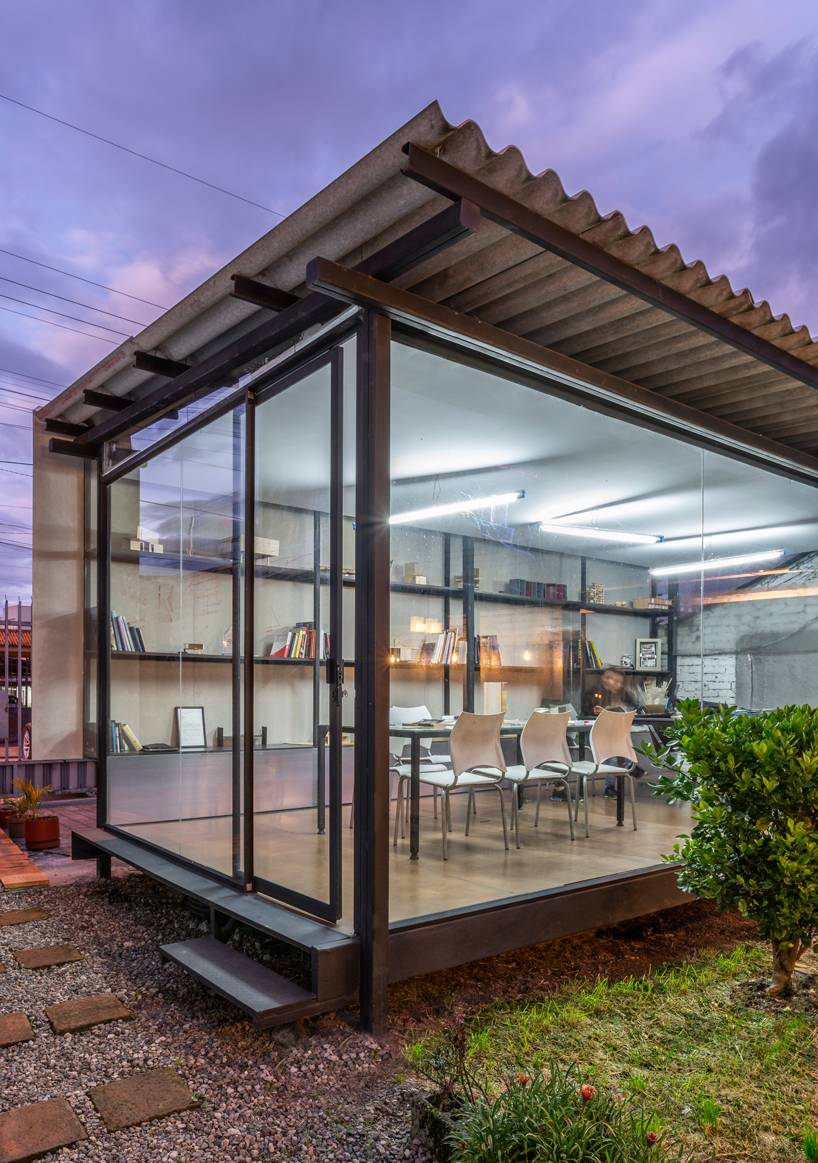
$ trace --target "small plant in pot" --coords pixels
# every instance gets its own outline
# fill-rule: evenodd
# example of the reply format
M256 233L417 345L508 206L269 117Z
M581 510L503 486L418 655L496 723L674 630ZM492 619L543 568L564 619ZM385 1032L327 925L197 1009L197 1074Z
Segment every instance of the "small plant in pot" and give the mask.
M25 832L25 807L21 798L7 798L3 800L2 815L0 819L0 825L12 839L23 839Z
M53 814L46 814L41 811L41 802L43 796L51 787L36 788L31 780L16 780L15 784L21 794L20 803L24 811L24 833L27 850L40 850L58 847L60 842L60 818Z
M9 824L19 816L17 801L13 799L7 798L0 803L0 827L8 833Z

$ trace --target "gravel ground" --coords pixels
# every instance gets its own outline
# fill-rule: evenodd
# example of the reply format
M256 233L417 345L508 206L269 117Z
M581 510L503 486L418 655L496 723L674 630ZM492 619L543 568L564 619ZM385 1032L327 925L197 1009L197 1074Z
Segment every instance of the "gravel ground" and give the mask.
M430 1160L423 1148L409 1140L409 1098L419 1089L389 1047L357 1032L342 1015L327 1015L276 1031L256 1032L238 1011L178 969L159 961L158 944L207 932L207 925L192 917L184 901L137 873L105 883L81 884L2 895L2 910L40 905L51 914L48 921L0 928L0 1013L26 1012L36 1033L35 1042L0 1050L0 1108L7 1110L57 1096L65 1096L88 1131L89 1140L49 1157L107 1163L200 1160ZM85 1095L91 1087L161 1066L176 1069L200 1101L196 1110L128 1130L108 1134ZM133 1021L107 1024L79 1034L55 1037L43 1014L47 1005L113 991L133 1013ZM84 961L42 971L20 970L11 951L72 941L86 955ZM285 948L259 942L252 933L239 931L230 943L297 978L304 965Z

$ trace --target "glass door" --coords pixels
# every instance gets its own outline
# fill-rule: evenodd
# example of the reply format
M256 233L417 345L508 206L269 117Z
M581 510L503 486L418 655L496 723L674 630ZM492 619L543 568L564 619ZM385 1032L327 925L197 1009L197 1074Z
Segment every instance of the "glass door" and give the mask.
M343 347L336 347L285 380L257 393L255 408L254 528L247 531L246 554L254 554L253 614L253 825L254 885L257 890L331 921L341 915L343 636L344 446Z

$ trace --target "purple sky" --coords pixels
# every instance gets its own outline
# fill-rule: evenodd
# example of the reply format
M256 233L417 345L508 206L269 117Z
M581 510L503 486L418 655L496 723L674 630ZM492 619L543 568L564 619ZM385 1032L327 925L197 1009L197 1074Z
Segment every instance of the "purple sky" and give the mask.
M569 193L590 189L602 214L621 208L633 229L647 222L661 245L676 241L688 261L701 257L709 268L818 333L815 204L818 172L818 8L809 0L705 0L501 0L474 0L463 6L424 0L401 6L377 0L246 0L228 5L216 0L112 4L107 0L32 0L4 7L0 22L4 66L0 92L287 214L436 97L450 122L476 119L495 150L512 143L522 148L532 171L555 168ZM0 100L0 247L169 307L279 219ZM53 395L120 342L118 335L0 297L0 535L0 600L30 594L30 467L30 418L28 393ZM0 276L147 324L160 312L155 309L0 253ZM5 282L0 293L133 334L138 326ZM92 338L9 313L8 308L99 336Z

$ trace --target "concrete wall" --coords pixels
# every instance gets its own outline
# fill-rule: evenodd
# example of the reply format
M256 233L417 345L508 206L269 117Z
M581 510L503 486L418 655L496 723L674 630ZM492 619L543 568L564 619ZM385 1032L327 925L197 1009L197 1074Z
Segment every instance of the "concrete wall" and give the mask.
M83 560L84 500L84 460L48 452L48 438L37 419L33 422L33 580L32 713L33 757L40 762L82 758L84 577Z
M701 697L707 700L760 709L782 706L792 703L818 705L818 595L817 591L797 596L743 597L706 606L701 621L698 614L679 625L677 666L678 694L684 697L699 697L700 678L704 677Z

